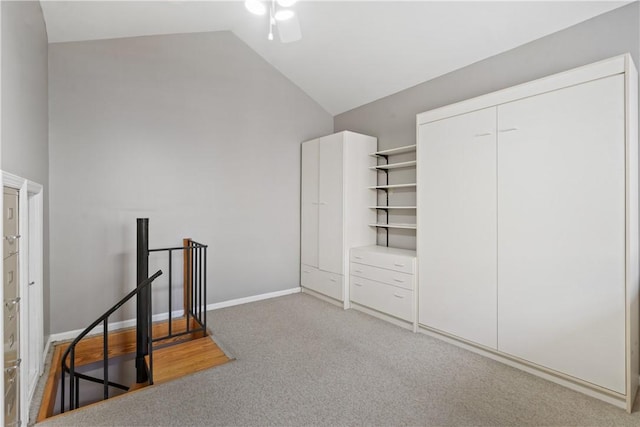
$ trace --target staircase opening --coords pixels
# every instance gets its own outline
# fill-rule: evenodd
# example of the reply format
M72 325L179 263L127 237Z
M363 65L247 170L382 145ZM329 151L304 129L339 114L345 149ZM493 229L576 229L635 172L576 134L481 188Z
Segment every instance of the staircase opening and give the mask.
M230 360L211 338L206 319L207 271L207 245L184 238L182 246L154 249L149 249L148 218L139 218L137 222L137 286L90 325L72 341L56 345L49 375L37 421L152 385L168 381L190 373L220 365ZM125 305L136 303L135 327L109 331L109 319ZM149 266L155 267L164 262L163 268L148 276Z

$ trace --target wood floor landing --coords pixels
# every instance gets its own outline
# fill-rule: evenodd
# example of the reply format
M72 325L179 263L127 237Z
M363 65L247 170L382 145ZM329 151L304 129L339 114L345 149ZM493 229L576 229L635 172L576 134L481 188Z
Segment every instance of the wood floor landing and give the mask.
M186 375L208 369L228 362L230 359L217 345L210 337L205 337L174 346L162 348L153 352L153 372L154 384L158 384L179 378ZM147 364L149 363L147 356Z
M197 372L212 368L224 364L231 360L218 346L210 336L203 336L203 332L198 332L154 343L153 360L153 368L154 386ZM56 399L58 392L61 369L61 359L69 344L68 342L55 345L51 365L37 419L37 423L54 416ZM136 343L135 328L130 328L109 333L109 345L108 354L110 358L133 354L136 350ZM82 366L103 360L102 335L84 338L76 347L76 366ZM165 336L168 331L168 321L153 323L153 336ZM178 333L186 331L186 321L183 317L172 321L172 333ZM148 387L150 385L133 383L128 393Z

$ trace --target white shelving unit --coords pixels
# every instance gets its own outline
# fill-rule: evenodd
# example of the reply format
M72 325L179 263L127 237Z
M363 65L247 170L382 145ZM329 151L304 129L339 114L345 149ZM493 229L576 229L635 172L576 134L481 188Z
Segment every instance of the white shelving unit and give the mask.
M398 169L415 168L417 164L416 160L401 161L397 162L390 161L390 157L405 154L416 153L416 145L410 145L384 150L379 150L369 155L385 162L369 168L384 174L384 178L378 178L378 185L369 187L370 190L380 191L384 191L384 204L380 204L380 199L376 206L370 206L370 209L385 213L385 220L370 224L370 226L386 230L386 246L389 246L389 230L393 229L416 230L416 225L407 223L394 223L389 221L389 211L405 211L416 210L416 206L402 205L394 206L389 204L389 194L397 189L417 189L417 182L412 182L389 184L389 174Z

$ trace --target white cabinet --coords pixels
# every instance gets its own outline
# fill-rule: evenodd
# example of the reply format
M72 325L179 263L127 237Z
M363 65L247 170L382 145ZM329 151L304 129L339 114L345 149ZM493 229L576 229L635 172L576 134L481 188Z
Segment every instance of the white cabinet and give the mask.
M415 251L380 246L352 247L350 269L351 277L350 300L357 305L353 305L354 308L365 307L374 310L371 314L379 313L393 317L409 323L414 327L415 315L415 268L416 262Z
M368 225L375 220L375 214L369 207L375 203L375 195L366 188L375 184L375 171L370 169L376 162L368 154L375 150L377 138L346 131L302 143L301 246L301 284L304 289L313 291L345 303L348 308L348 292L349 280L348 249L353 246L375 244L375 231Z
M418 115L418 195L419 323L432 333L442 334L509 362L631 410L638 386L638 223L637 74L628 54L547 78Z
M496 117L495 108L489 108L426 124L421 126L419 158L421 174L418 190L428 202L421 206L419 238L423 237L420 253L420 273L422 277L419 306L420 322L438 330L496 349L497 343L496 319L497 313L496 242L496 137L494 132Z
M498 347L501 351L621 393L625 391L625 151L624 120L624 75L617 75L498 106L499 129L515 129L499 135L498 154L498 261Z

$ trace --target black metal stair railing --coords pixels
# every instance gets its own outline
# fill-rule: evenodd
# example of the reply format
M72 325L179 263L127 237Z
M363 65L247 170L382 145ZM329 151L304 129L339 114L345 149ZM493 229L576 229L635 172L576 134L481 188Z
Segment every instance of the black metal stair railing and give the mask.
M168 288L173 290L172 275L172 263L173 253L177 251L184 251L185 259L184 269L185 277L185 294L183 304L183 315L186 319L186 330L175 333L172 328L173 322L173 304L172 291L168 296L168 333L163 336L153 337L152 341L157 342L181 336L200 332L207 333L206 307L207 295L207 250L208 246L189 239L184 239L189 242L183 246L157 249L149 249L148 253L166 252L168 256Z
M110 316L132 298L150 286L154 280L164 273L159 269L155 274L143 281L133 290L89 326L77 337L71 343L63 355L61 363L61 413L65 412L66 400L65 380L68 373L69 401L69 411L79 407L80 391L80 379L96 383L103 384L103 398L108 400L110 387L126 390L130 388L124 385L109 381L108 346L108 320ZM96 327L101 323L103 324L103 378L94 377L76 371L75 360L75 352L77 344ZM151 292L147 292L148 314L148 323L147 339L149 361L148 372L148 378L149 384L153 384L153 366L152 329L152 321L151 317L152 309ZM66 363L69 358L69 364Z

